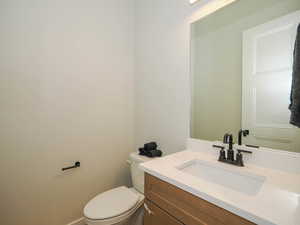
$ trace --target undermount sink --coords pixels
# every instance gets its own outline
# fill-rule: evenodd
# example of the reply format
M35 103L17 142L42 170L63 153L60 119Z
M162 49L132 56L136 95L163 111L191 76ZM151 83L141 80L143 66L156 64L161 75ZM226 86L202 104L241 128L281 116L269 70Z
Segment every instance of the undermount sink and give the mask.
M249 195L254 195L258 193L262 186L266 178L263 176L261 176L242 171L238 172L230 169L215 165L211 163L200 160L192 160L185 163L176 168L185 173L189 174L199 179L205 180L205 181L216 184L221 185L239 192Z

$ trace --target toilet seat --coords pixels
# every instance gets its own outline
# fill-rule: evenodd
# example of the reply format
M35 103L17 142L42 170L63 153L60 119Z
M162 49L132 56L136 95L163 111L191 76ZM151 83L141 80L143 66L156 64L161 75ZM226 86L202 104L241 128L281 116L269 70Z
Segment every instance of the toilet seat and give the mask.
M93 223L97 224L106 225L117 223L125 220L135 213L139 207L143 204L144 196L133 189L130 189L126 187L120 187L108 191L98 195L89 202L84 209L84 215L89 224L93 224Z

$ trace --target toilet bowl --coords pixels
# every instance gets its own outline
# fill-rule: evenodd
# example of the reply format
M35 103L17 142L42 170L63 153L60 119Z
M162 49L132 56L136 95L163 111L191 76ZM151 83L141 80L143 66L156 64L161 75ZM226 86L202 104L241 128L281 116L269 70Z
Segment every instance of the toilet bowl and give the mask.
M85 224L89 225L143 225L143 216L144 212L143 208L144 198L144 172L139 169L139 164L147 161L151 159L138 155L138 153L131 153L128 162L130 164L132 181L134 188L128 188L124 186L115 188L102 193L98 195L88 202L84 209Z

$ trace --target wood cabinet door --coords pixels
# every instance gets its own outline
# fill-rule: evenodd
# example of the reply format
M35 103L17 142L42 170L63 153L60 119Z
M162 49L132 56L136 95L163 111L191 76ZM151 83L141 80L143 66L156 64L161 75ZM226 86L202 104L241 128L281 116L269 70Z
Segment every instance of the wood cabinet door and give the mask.
M144 225L184 225L181 223L176 219L165 212L154 204L147 200L145 202L145 208Z

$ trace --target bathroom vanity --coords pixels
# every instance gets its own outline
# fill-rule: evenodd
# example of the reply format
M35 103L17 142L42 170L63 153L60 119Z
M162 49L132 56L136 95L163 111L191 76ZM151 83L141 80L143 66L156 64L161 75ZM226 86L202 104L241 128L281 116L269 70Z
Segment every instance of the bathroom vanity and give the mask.
M239 167L218 161L219 153L218 149L214 149L213 145L219 143L193 139L188 139L187 150L141 164L140 166L145 172L145 210L144 225L151 225L161 224L166 225L248 225L252 224L265 225L300 225L300 154L264 148L257 149L251 148L253 154L245 156L245 167ZM241 148L249 150L245 145Z
M157 224L172 225L188 224L195 225L223 225L227 224L234 225L252 225L255 224L215 205L209 202L195 196L173 185L163 181L151 175L146 174L145 179L145 188L146 204L148 208L145 215L144 221L144 225L159 225Z

